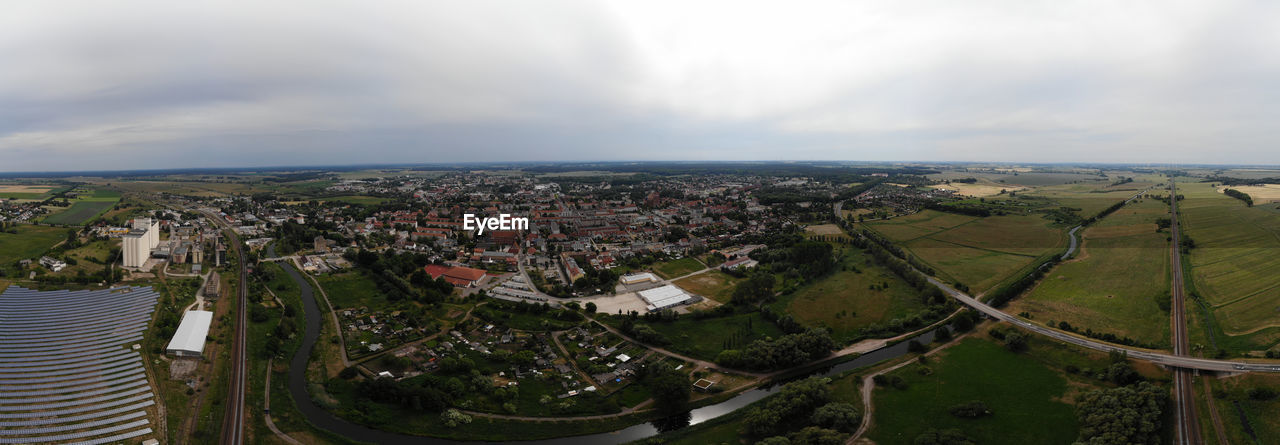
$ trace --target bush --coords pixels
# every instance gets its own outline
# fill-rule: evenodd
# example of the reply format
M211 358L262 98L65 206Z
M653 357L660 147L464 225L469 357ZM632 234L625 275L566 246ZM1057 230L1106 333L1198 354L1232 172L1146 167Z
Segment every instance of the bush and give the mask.
M980 401L972 401L952 406L949 410L950 414L957 417L968 418L974 418L992 415L992 413L984 403Z
M1276 391L1270 388L1264 387L1256 387L1248 390L1247 394L1250 399L1261 401L1265 401L1275 399L1278 395Z
M342 369L339 374L340 378L348 380L354 378L359 374L357 369L353 366Z

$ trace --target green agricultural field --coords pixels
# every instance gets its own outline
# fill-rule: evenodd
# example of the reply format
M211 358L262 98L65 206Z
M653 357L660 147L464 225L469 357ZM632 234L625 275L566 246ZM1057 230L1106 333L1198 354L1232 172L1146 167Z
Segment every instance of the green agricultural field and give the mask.
M1156 219L1167 216L1168 206L1154 198L1130 203L1083 232L1081 249L1074 258L1057 266L1030 292L1012 303L1009 311L1013 313L1029 312L1038 321L1065 321L1082 331L1088 329L1101 333L1111 333L1121 337L1130 337L1145 344L1167 347L1169 342L1167 306L1170 296L1170 255L1167 230L1157 233Z
M870 256L861 250L850 246L837 246L837 250L844 248L844 253L836 272L804 286L790 295L781 296L772 306L775 310L792 315L799 322L810 327L826 327L832 330L834 339L839 343L849 342L858 337L861 330L869 325L885 323L893 319L909 317L925 307L918 292L896 275L873 262ZM882 284L888 284L887 288L882 288Z
M1076 213L1083 218L1091 217L1117 202L1127 199L1141 191L1158 183L1149 180L1155 178L1143 178L1148 180L1115 185L1111 185L1113 181L1073 184L1068 184L1038 188L1033 191L1023 193L1027 196L1049 199L1058 206L1063 206L1075 209L1079 209Z
M9 267L21 259L30 259L35 260L59 242L66 239L68 229L29 225L19 225L12 228L16 233L0 232L0 267Z
M661 277L669 279L682 276L705 268L704 265L694 258L688 257L666 262L654 265L654 269Z
M1216 340L1230 345L1227 349L1264 349L1280 342L1280 294L1280 255L1274 255L1280 245L1280 216L1270 210L1257 207L1247 207L1240 201L1218 193L1207 183L1179 183L1178 192L1186 197L1178 206L1184 233L1194 240L1196 246L1189 255L1190 275L1194 290L1212 310L1211 330L1221 331L1224 336L1239 338Z
M907 389L877 388L873 394L876 414L868 437L881 445L912 444L920 433L928 429L958 429L979 444L1071 444L1078 436L1078 423L1072 406L1062 400L1081 390L1079 383L1072 384L1058 371L1030 357L1035 351L1028 354L1015 354L990 341L976 338L969 338L941 353L925 365L914 363L890 374L906 380ZM974 419L958 418L949 413L949 407L975 400L985 403L994 415ZM930 368L931 374L922 373L924 367Z
M718 270L714 270L678 280L672 283L687 291L709 298L721 303L729 303L736 285L744 279L732 276Z
M83 200L74 202L71 206L63 210L45 217L41 222L48 224L69 225L80 225L85 223L110 209L114 206L116 201L91 201Z
M736 314L724 317L701 319L685 316L673 322L638 322L649 326L667 338L670 342L666 349L704 360L714 360L721 350L745 346L755 340L771 337L778 338L784 333L775 325L762 317L758 311L744 314ZM616 327L622 322L620 316L612 316L607 318L608 323Z
M378 291L377 285L370 279L357 270L333 274L317 276L317 280L327 294L329 300L335 309L341 309L367 307L371 310L377 310L391 305L382 293Z
M903 246L910 253L936 269L942 278L967 284L974 292L982 292L1009 278L1041 257L1063 251L1067 242L1064 228L1051 226L1052 222L1037 214L1016 214L978 218L926 210L906 217L867 223L865 226Z

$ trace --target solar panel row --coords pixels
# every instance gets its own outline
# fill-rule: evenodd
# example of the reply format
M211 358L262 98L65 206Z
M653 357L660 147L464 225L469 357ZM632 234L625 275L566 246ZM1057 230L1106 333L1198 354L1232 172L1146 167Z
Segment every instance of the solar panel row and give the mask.
M156 404L140 353L127 347L140 340L150 321L158 297L153 289L146 287L122 287L93 291L37 291L11 286L0 293L0 444L53 443L75 442L85 444L109 443L152 434L145 409Z

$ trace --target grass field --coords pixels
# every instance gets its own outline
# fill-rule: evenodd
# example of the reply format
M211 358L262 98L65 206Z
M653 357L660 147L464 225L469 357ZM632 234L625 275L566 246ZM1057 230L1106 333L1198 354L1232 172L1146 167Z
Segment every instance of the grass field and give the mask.
M1256 341L1265 347L1280 341L1275 329L1263 330L1269 327L1280 326L1280 255L1274 255L1280 245L1280 218L1270 210L1257 207L1248 208L1240 201L1218 193L1208 183L1179 183L1179 193L1187 197L1178 205L1184 232L1194 240L1196 245L1189 257L1194 288L1211 307L1219 329L1230 336L1261 335Z
M1267 440L1280 437L1280 416L1275 415L1280 409L1280 399L1264 400L1255 400L1247 396L1248 389L1263 387L1280 391L1280 376L1269 374L1259 374L1255 373L1210 380L1215 393L1222 396L1210 398L1210 402L1215 404L1224 425L1230 443L1243 444L1268 443ZM1242 414L1248 423L1248 428L1253 430L1252 436L1247 433Z
M860 330L870 325L884 323L896 318L907 317L925 307L917 291L893 273L870 261L870 256L863 251L852 247L844 247L844 253L836 272L804 286L790 295L781 296L772 307L790 315L806 326L830 328L837 343L844 343L857 338ZM881 288L881 284L888 284L888 288Z
M752 341L769 337L777 338L784 334L774 324L766 320L757 312L744 314L736 314L730 316L697 320L692 317L683 317L673 322L655 322L647 324L670 340L671 344L668 349L697 358L712 361L721 350L745 346ZM620 321L619 317L612 317L609 322L616 325L615 321ZM731 348L725 347L727 342L733 343Z
M349 271L335 274L316 276L317 280L327 294L330 302L337 309L356 308L364 306L372 310L377 310L391 305L378 290L374 282L357 271Z
M1076 213L1085 218L1096 215L1101 211L1114 204L1130 197L1143 190L1156 184L1156 178L1144 178L1137 179L1133 182L1113 186L1111 181L1103 182L1082 183L1040 187L1033 191L1025 193L1027 196L1045 198L1059 205L1079 209Z
M877 414L868 436L879 445L912 444L917 436L926 429L958 429L979 444L1071 444L1077 437L1078 423L1071 405L1064 402L1079 385L1070 385L1061 373L1026 355L1012 353L991 341L968 337L925 365L914 363L892 373L908 382L907 389L877 388L873 394ZM975 400L982 401L995 414L977 419L966 419L953 416L948 411L951 406ZM923 375L922 370L926 366L932 370L932 375Z
M912 254L936 269L943 278L964 283L977 293L987 290L1034 262L1038 257L1061 251L1066 245L1065 229L1052 226L1050 221L1037 214L1004 215L981 218L926 210L912 215L883 221L868 222L864 225L903 246Z
M0 267L9 267L21 259L29 259L36 260L41 255L60 241L66 239L66 229L31 225L19 225L13 228L17 233L0 232Z
M714 270L675 281L674 284L689 292L709 298L721 303L729 303L736 284L744 280L716 270Z
M689 257L679 259L653 265L654 270L661 276L668 279L682 276L705 268L705 266L697 260Z
M1168 206L1158 200L1148 199L1129 204L1083 232L1081 250L1075 258L1057 266L1031 291L1011 304L1010 313L1030 312L1039 321L1065 321L1078 328L1130 337L1147 344L1168 346L1168 314L1158 302L1169 298L1170 274L1167 232L1156 233L1155 219L1167 215Z

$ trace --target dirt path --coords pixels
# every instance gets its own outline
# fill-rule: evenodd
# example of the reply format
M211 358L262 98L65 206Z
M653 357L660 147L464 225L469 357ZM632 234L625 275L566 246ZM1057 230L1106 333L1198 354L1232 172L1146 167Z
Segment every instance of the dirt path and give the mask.
M1230 442L1225 433L1225 427L1220 416L1213 398L1213 392L1207 376L1200 376L1204 387L1203 392L1211 419L1213 425L1215 430L1219 445L1229 445Z
M302 443L279 430L274 423L270 414L270 385L272 370L272 363L273 359L268 359L266 370L264 389L264 420L267 427L279 438L284 441L294 445L303 445Z
M865 376L861 386L861 396L863 404L863 414L862 421L857 431L846 440L846 445L851 445L857 443L871 443L867 441L860 441L861 438L871 426L874 412L874 405L872 399L875 386L874 377L892 372L917 361L913 359L904 361L895 365ZM971 333L954 337L951 341L926 352L923 356L931 356L956 344Z

